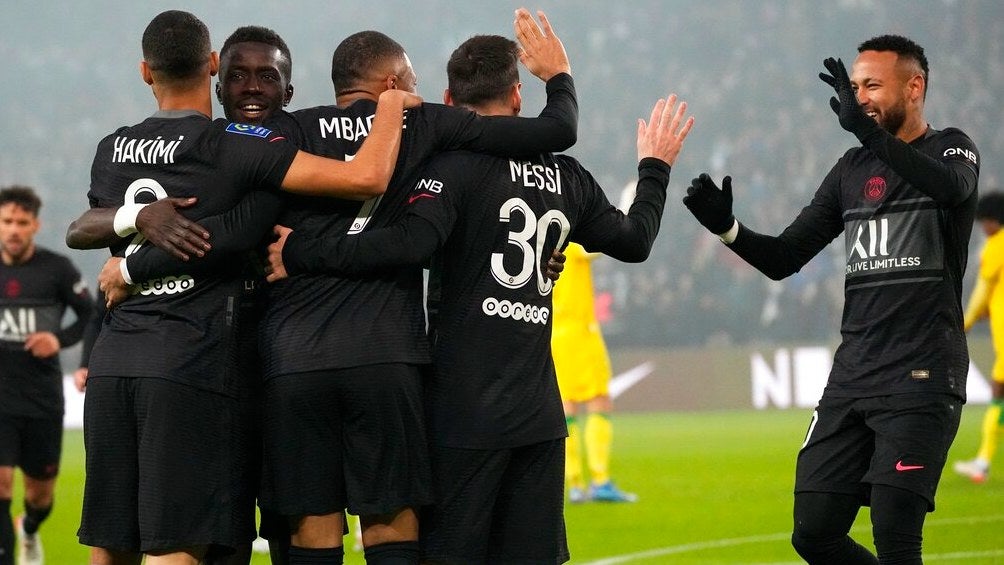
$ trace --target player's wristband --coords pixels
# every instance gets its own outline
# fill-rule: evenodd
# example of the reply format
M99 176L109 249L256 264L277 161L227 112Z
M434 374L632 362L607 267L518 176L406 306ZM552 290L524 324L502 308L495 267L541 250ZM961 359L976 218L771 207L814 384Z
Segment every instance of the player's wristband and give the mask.
M732 227L727 231L721 234L717 234L721 241L726 244L730 244L734 242L738 235L739 231L739 225L738 220L734 220Z
M133 284L133 281L128 270L127 264L128 258L126 258L119 262L120 272L126 284L131 285Z
M148 204L125 204L116 211L113 222L113 227L116 234L121 237L127 236L137 232L136 221L139 211Z

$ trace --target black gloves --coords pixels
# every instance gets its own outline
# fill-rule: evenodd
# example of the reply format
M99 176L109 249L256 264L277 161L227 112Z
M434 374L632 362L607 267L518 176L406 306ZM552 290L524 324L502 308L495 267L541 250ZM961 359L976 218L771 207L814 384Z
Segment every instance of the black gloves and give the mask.
M823 63L829 74L819 72L819 78L835 89L837 96L830 98L830 106L837 115L841 126L846 130L854 134L858 139L863 141L866 136L880 127L876 121L868 116L858 102L845 67L841 59L826 58Z
M733 227L735 220L732 211L733 195L732 197L731 176L724 176L722 189L718 188L707 173L703 173L697 178L693 179L686 196L682 199L684 204L701 224L714 234L719 235L727 232Z

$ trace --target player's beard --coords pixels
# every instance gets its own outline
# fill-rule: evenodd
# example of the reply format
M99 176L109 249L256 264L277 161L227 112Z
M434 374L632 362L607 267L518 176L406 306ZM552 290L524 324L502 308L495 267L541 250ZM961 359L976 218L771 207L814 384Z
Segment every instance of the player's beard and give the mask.
M897 135L905 122L906 118L906 103L905 99L901 99L893 106L887 109L881 111L878 117L878 122L881 127L893 135Z
M10 239L0 245L0 250L3 254L8 256L12 259L14 264L22 263L30 249L30 244L20 239Z

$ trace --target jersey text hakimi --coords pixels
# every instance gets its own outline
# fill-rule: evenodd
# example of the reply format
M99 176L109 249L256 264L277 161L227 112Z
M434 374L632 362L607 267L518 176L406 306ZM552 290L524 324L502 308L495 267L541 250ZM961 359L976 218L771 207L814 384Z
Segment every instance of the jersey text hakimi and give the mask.
M119 136L114 139L112 158L111 162L116 163L167 164L173 164L176 150L183 140L183 135L174 140L168 141L159 136L154 139L142 139Z

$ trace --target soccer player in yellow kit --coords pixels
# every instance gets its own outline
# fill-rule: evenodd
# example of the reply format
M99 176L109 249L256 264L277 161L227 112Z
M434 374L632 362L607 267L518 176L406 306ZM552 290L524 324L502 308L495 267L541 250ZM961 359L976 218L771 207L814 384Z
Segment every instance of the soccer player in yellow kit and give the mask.
M1004 287L1000 280L1004 272L1004 230L1000 230L1004 222L1004 193L997 191L983 194L978 201L976 219L987 238L981 257L978 278L968 303L964 319L964 329L968 332L976 322L988 316L995 358L992 370L992 400L985 413L982 425L981 443L975 459L955 462L954 471L980 484L987 480L991 462L997 449L1000 429L1004 421L1002 410L1004 403Z
M599 254L589 253L579 244L570 243L564 251L567 258L560 283L554 286L553 300L552 353L569 434L566 444L565 473L570 502L579 503L591 500L606 502L633 502L638 499L634 494L621 491L610 479L609 463L612 440L612 426L608 416L613 407L608 388L611 375L611 366L606 348L594 310L594 294L591 271L591 261ZM589 490L585 489L580 442L584 445L590 476ZM584 424L580 432L579 410L585 407Z

